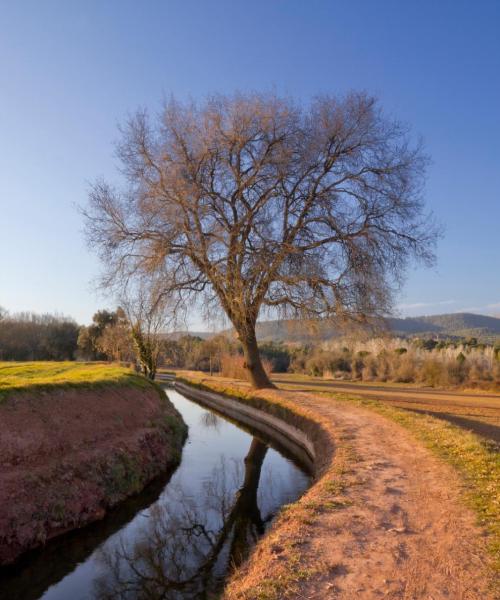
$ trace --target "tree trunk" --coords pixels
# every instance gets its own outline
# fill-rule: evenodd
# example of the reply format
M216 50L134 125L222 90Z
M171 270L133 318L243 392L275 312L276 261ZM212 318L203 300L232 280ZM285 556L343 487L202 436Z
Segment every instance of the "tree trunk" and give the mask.
M260 355L255 334L255 330L251 331L246 331L244 335L240 335L240 339L243 349L245 361L245 366L247 370L252 387L256 389L269 388L274 388L274 386L264 369Z

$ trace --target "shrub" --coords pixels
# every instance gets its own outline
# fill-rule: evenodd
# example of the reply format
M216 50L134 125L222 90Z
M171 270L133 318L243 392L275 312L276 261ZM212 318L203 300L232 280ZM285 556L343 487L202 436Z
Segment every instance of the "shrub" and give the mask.
M335 340L323 343L318 347L305 347L291 351L293 357L289 369L294 372L305 372L311 375L369 381L392 381L404 383L419 382L432 386L479 385L483 382L490 385L497 380L497 374L500 370L500 347L482 344L468 345L442 341L420 339L413 341L390 338L363 340L348 340L348 346L345 339Z
M354 379L358 379L362 378L362 374L364 369L364 363L363 359L358 357L358 358L353 359L351 363L351 370L352 376Z
M372 381L377 379L377 361L375 357L371 356L367 356L365 360L364 368L362 370L362 377L363 381Z
M266 343L259 346L259 350L263 359L269 361L272 365L272 372L284 373L287 372L290 365L291 356L288 348L281 343L269 342L271 343Z
M437 386L440 384L442 377L442 366L436 359L432 358L430 359L424 360L420 372L420 380L424 383L433 387Z
M458 360L457 356L457 361L448 363L445 371L445 375L446 379L441 382L445 385L448 384L455 385L462 384L467 379L468 373L468 368L465 364L465 356L463 360Z
M415 382L416 378L417 366L416 362L414 358L410 356L404 356L397 367L394 373L394 381L401 383L411 383Z

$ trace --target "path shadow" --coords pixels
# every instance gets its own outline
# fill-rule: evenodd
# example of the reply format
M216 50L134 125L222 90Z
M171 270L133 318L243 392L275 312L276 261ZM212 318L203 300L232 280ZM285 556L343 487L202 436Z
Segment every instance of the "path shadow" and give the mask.
M442 412L398 406L399 408L420 414L424 414L443 420L447 421L462 428L473 432L490 441L495 442L495 446L500 450L500 427L489 423L466 418L453 414Z

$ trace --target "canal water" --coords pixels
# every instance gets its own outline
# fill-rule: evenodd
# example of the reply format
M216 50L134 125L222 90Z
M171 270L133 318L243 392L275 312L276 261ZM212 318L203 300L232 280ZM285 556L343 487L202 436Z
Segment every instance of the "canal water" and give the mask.
M49 543L46 547L27 556L13 567L0 572L0 599L5 600L66 600L162 598L168 600L217 598L228 572L246 558L251 547L265 531L282 505L295 501L309 485L311 479L304 469L272 441L236 424L169 389L167 393L190 429L180 464L176 470L150 485L143 493L127 501L102 521Z

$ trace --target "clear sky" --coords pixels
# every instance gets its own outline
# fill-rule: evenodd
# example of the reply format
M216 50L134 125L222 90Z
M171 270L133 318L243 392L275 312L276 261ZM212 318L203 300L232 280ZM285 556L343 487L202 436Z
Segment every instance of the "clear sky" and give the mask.
M100 176L116 181L118 177L114 149L118 123L141 105L157 110L164 95L200 98L210 93L243 90L273 90L306 100L318 92L341 93L360 88L378 96L389 113L411 124L415 133L422 136L433 161L427 184L427 203L445 227L445 236L439 246L435 270L412 269L399 301L401 313L411 315L465 310L500 314L500 1L422 0L417 1L385 0L146 0L142 1L0 0L0 304L11 311L30 310L66 313L86 323L97 308L113 304L94 293L92 282L100 272L96 258L85 248L77 206L85 203L90 181Z

